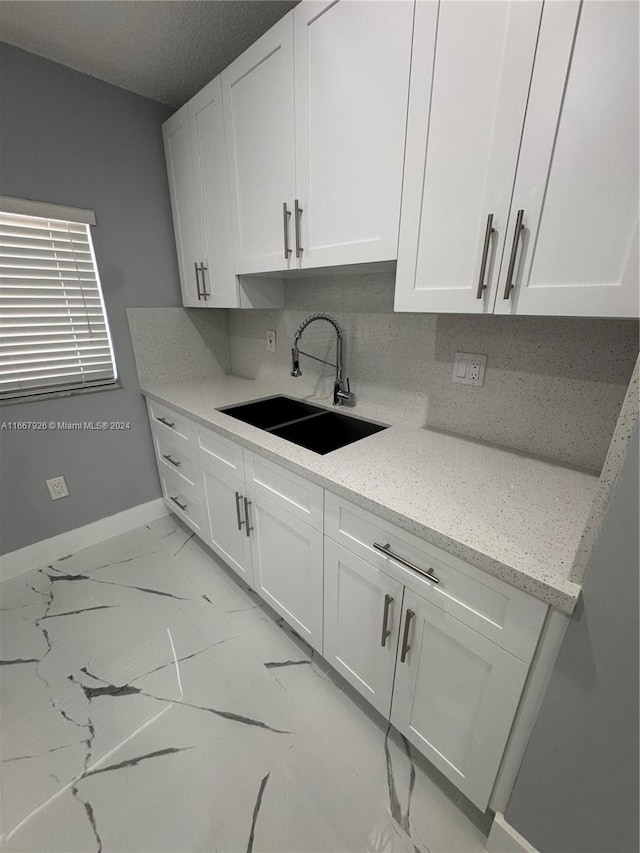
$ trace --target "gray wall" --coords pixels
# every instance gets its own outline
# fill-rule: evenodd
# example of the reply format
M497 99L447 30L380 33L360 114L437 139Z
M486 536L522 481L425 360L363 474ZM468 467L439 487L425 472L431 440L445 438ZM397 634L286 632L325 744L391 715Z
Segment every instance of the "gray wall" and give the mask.
M599 535L587 569L581 601L569 627L506 812L507 821L542 853L636 853L640 849L638 829L638 678L638 585L639 563L638 532L639 505L638 498L639 445L637 423Z
M140 397L125 311L128 306L175 306L181 304L160 124L171 114L171 109L12 47L0 43L0 194L93 209L98 221L92 231L122 390L2 407L0 420L59 421L130 421L131 429L124 432L0 432L1 519L0 554L13 550L161 496L143 402ZM71 496L53 503L47 494L45 479L64 474Z
M332 312L345 329L347 373L357 396L358 411L364 415L369 404L374 417L382 418L386 408L389 418L448 430L599 472L602 467L638 352L638 321L393 313L394 274L322 276L286 281L284 311L228 311L232 373L274 381L330 398L333 373L302 357L303 378L290 378L290 346L297 326L312 311ZM455 351L488 354L485 386L478 388L451 383ZM303 349L333 359L335 339L328 324L315 323L304 334ZM277 354L266 352L265 330L277 329Z

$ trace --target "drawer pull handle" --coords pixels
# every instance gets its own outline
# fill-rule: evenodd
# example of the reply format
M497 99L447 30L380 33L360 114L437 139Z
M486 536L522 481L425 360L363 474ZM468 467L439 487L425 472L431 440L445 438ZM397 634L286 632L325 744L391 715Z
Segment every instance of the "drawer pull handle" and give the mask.
M511 290L516 286L513 282L518 248L521 234L525 226L523 225L524 209L519 209L517 213L512 246L503 297L507 301L510 297Z
M176 467L179 467L181 464L181 462L176 460L172 458L170 454L163 454L163 458L165 459L171 464Z
M242 499L242 497L236 490L235 495L236 509L238 530L241 531L243 524L245 524L241 517L240 503Z
M187 509L187 504L183 504L179 501L177 497L171 496L170 495L170 500L176 504L182 511L186 511Z
M251 537L250 536L251 531L253 531L254 527L250 525L250 521L249 508L252 502L245 497L243 497L245 518L245 522L246 526L245 528L247 537Z
M170 422L163 417L158 415L157 419L158 421L171 428L175 428L175 422Z
M381 646L385 647L387 638L391 635L391 629L388 628L389 611L390 607L394 600L392 596L388 594L385 594L382 628L381 642Z
M373 543L373 547L387 556L393 559L437 585L441 581L433 573L433 569L424 570L407 560L394 553L391 549L389 543L382 545L378 543Z
M406 613L401 656L401 663L406 662L407 653L410 651L411 647L408 642L410 626L412 620L415 615L414 611L407 609Z

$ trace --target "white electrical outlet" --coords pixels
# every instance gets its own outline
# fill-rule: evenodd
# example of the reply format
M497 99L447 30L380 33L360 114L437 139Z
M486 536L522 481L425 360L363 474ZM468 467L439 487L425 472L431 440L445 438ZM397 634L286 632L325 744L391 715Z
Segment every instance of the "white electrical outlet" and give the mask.
M46 481L47 486L52 500L56 500L68 496L69 492L67 485L63 476L59 476Z
M267 338L267 348L268 352L276 353L276 334L275 330L267 330L266 336Z
M479 386L483 385L487 359L486 355L466 353L461 353L457 352L455 356L452 381L456 383Z

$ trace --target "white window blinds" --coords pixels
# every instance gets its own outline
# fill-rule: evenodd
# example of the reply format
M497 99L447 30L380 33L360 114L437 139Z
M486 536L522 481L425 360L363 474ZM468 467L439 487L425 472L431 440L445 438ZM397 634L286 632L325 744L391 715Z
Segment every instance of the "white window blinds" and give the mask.
M80 389L113 383L116 377L115 364L89 228L87 223L4 211L0 210L0 399L29 397L46 392Z

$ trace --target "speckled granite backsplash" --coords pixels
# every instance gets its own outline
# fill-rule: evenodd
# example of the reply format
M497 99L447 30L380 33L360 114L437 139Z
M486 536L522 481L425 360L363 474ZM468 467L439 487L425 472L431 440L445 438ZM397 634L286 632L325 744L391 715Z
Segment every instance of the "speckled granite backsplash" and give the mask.
M238 376L286 382L331 397L332 370L301 357L302 378L290 378L290 348L296 328L310 312L330 312L344 328L346 373L361 405L374 401L385 407L395 422L429 425L599 472L602 467L638 352L639 321L451 315L393 314L394 273L295 279L285 283L285 310L228 310L232 372ZM478 388L451 383L455 351L482 353L488 356L484 387ZM301 348L333 361L335 337L328 324L315 323L304 333ZM277 329L277 354L266 351L266 329Z
M275 310L246 310L159 308L127 309L140 380L146 384L228 373L279 384L297 394L310 393L331 399L333 371L301 356L302 378L290 378L290 350L296 328L311 312L331 312L344 328L346 373L356 394L359 411L366 417L369 404L392 422L435 427L545 457L598 473L602 467L638 352L639 321L393 313L394 273L382 273L295 279L285 283L285 309ZM455 351L485 353L488 358L484 387L479 388L451 383ZM327 323L315 323L305 331L301 348L333 362L335 355L335 335ZM266 352L266 329L277 331L277 353Z

